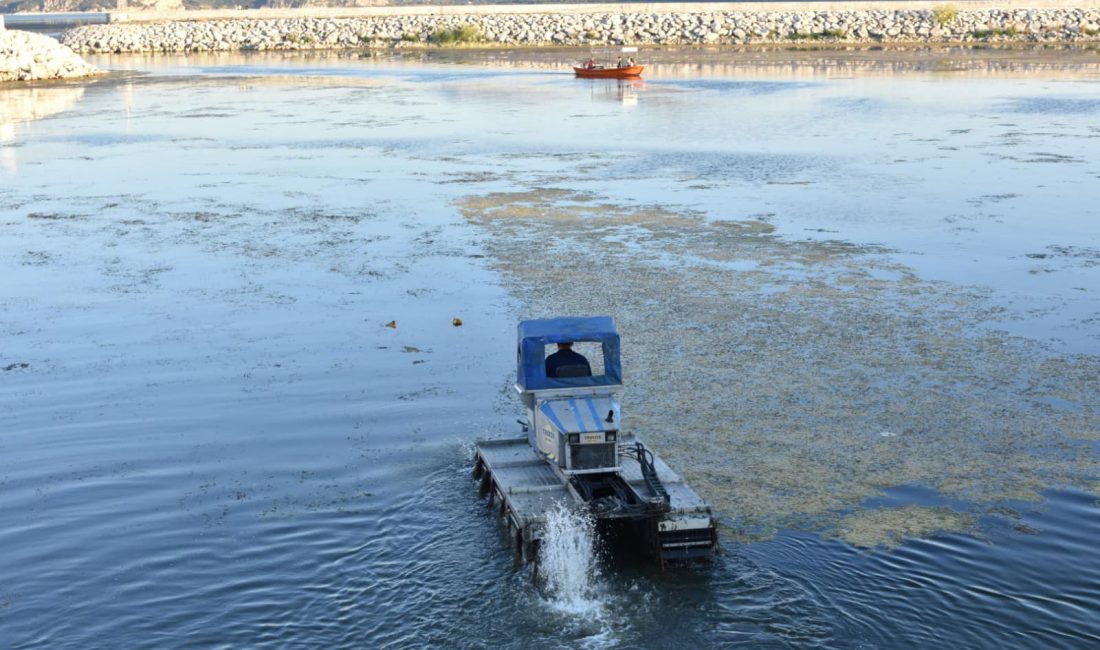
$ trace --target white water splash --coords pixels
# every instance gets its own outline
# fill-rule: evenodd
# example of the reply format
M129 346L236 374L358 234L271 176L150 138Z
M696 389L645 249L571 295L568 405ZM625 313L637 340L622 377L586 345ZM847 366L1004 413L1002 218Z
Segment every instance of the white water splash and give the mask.
M544 580L551 605L565 613L586 615L602 618L602 606L597 593L599 571L597 563L594 522L586 513L574 511L559 506L548 512L545 532L540 544L539 557L539 571Z

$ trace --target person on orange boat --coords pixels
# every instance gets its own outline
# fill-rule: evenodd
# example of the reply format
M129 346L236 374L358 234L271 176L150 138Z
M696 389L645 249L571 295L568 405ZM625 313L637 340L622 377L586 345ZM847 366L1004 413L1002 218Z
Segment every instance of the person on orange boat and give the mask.
M627 66L628 67L634 67L636 64L635 59L632 57L628 57Z
M618 68L622 68L624 67L623 60L622 56L619 56L617 62L616 67Z
M593 69L595 66L595 62L593 58L590 58L585 62L584 67L587 69Z

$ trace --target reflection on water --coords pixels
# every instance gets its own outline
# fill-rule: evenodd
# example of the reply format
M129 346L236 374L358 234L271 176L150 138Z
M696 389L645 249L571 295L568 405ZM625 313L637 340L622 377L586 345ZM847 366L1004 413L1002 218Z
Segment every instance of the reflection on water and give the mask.
M15 142L17 124L45 118L69 110L75 106L84 94L85 86L76 84L23 87L14 84L0 90L0 167L8 171L16 172L18 161L16 149L11 145Z
M85 93L85 87L81 85L64 85L59 86L25 87L11 86L0 91L0 123L8 124L45 118L73 108Z
M644 83L575 80L565 66L575 53L532 52L95 57L114 77L85 85L51 112L26 88L0 90L0 105L26 117L4 122L4 150L19 154L0 169L0 419L0 638L15 648L112 646L443 647L1088 647L1100 641L1097 555L1097 272L1095 61L1079 51L695 52L652 53ZM724 550L715 565L668 572L608 560L594 589L599 621L554 609L523 567L469 478L469 441L514 431L514 321L553 311L615 313L624 332L629 416L721 510Z
M646 88L645 82L641 80L587 79L578 82L590 84L591 88L591 96L594 100L613 101L628 107L637 105L639 98Z

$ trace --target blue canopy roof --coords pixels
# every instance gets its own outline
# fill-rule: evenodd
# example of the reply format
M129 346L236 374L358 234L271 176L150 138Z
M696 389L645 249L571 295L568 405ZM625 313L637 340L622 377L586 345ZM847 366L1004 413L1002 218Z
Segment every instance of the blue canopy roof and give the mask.
M608 316L593 317L564 317L523 321L518 324L518 356L517 383L522 390L620 385L622 381L620 354L620 340L612 318ZM545 350L547 345L580 341L598 342L602 345L604 374L590 377L548 378L545 372Z

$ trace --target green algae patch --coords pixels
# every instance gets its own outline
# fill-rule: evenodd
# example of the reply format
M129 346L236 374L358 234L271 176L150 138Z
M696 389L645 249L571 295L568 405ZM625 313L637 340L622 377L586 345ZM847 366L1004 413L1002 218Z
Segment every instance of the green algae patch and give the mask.
M964 532L972 530L975 525L975 518L967 513L961 513L946 507L905 506L897 508L881 508L856 512L841 519L837 527L836 536L854 546L866 548L877 547L893 548L898 546L907 538L924 538L937 534Z
M462 213L469 218L481 221L496 220L540 220L546 222L579 221L584 228L619 224L661 222L670 226L685 225L699 216L681 213L658 206L628 206L605 202L598 202L598 197L590 193L555 187L545 187L525 191L492 193L482 196L467 196L457 202Z
M923 484L952 500L988 507L1007 501L1038 501L1045 489L1058 486L1093 486L1100 467L1095 441L1100 428L1100 356L1055 354L1036 342L1010 336L988 326L1003 313L979 288L923 280L910 268L891 260L891 250L836 240L795 240L760 215L708 215L675 206L612 200L591 191L572 191L560 177L550 186L464 197L456 204L467 219L485 229L492 263L524 307L523 317L587 314L613 314L623 337L624 426L645 438L713 507L733 539L763 540L783 529L812 530L870 544L940 531L974 531L975 517L922 507L875 513L863 504L898 485ZM590 170L577 174L578 185Z

